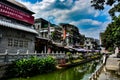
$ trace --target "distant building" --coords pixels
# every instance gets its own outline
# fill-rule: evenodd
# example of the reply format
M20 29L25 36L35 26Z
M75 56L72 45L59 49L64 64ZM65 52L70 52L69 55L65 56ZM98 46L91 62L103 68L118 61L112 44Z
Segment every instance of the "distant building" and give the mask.
M66 48L69 48L80 47L81 43L83 46L84 38L83 40L84 36L80 34L78 28L75 26L70 24L62 23L60 25L56 25L52 24L46 20L41 18L39 18L35 20L35 22L34 27L39 34L39 36L35 39L37 39L36 42L36 49L38 52L42 52L46 53L50 47L52 50L53 51L57 51L55 50L60 51L62 48L62 50ZM52 46L57 46L55 47Z
M80 44L80 37L81 39L79 31L77 27L73 25L64 23L61 23L60 26L62 26L63 30L65 30L65 34L63 33L62 37L63 35L63 39L65 35L65 40L66 46L72 47L77 46L81 45Z
M52 41L53 43L58 45L63 46L62 43L63 39L62 34L63 36L63 28L61 26L57 26L56 25L55 30L56 31L52 32L51 37L52 37Z
M51 33L55 31L55 30L54 26L56 26L52 24L46 20L42 18L37 18L39 19L35 19L35 22L34 27L37 31L39 33L39 37L47 39L51 38L50 37Z
M100 45L102 46L103 45L102 41L102 37L104 34L102 31L99 36L100 40Z
M49 47L51 46L52 42L51 43L52 37L51 36L53 31L54 33L55 29L55 25L52 24L46 20L42 18L37 18L39 19L35 19L34 29L35 27L35 29L38 33L39 34L36 39L36 48L37 52L40 52L38 53L42 52L46 53L48 50L49 49L50 51Z
M32 26L34 23L34 16L33 18L32 14L35 14L29 10L23 5L19 3L14 0L0 0L0 53L4 53L7 49L9 53L16 53L18 49L20 51L18 52L25 53L27 51L32 52L30 53L34 52L35 44L35 37L37 33L37 31L33 29L33 26Z
M94 50L95 49L99 49L99 44L100 46L99 41L100 40L92 38L88 37L86 37L84 43L84 48L87 49Z

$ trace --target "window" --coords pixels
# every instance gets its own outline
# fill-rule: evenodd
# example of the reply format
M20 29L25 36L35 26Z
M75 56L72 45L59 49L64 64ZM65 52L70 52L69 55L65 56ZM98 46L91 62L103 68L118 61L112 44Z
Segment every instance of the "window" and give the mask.
M18 47L18 40L14 40L14 47Z
M8 41L8 46L15 47L23 47L21 48L25 47L23 48L28 48L28 41L26 40L22 40L9 38Z
M8 39L8 46L13 46L13 39Z
M23 41L21 39L19 42L19 47L23 47Z
M39 24L38 26L38 31L39 29Z
M24 41L24 47L27 48L28 46L28 41Z
M88 40L87 42L86 40L86 44L89 44Z

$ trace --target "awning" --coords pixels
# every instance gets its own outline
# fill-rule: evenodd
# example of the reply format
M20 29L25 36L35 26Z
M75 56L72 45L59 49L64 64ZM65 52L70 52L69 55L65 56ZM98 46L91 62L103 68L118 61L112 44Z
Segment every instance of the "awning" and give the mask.
M36 34L38 34L38 32L37 31L33 29L22 25L10 23L10 22L0 20L0 25L2 25L6 27L12 28L24 31Z
M79 52L87 52L87 50L82 48L75 48L73 49Z

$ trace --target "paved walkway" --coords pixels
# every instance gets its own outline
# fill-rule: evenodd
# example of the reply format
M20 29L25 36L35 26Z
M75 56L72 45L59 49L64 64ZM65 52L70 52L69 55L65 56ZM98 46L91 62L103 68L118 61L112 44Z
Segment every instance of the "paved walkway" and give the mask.
M120 67L120 58L108 58L106 62L106 68L107 70L111 70L118 71Z
M104 67L100 75L99 74L99 78L96 80L120 80L120 76L119 76L116 74L114 73L116 72L108 71L104 68L106 67Z

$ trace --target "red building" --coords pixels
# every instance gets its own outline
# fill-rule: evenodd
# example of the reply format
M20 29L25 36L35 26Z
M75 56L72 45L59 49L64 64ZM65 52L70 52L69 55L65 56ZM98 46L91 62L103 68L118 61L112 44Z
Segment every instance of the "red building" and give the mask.
M7 49L8 51L8 52L12 53L16 53L17 51L18 50L23 53L29 50L29 52L34 52L35 41L35 37L37 33L36 30L33 29L34 19L35 18L31 15L34 14L34 13L27 9L23 4L19 3L14 0L0 0L0 53L2 53L6 51Z

